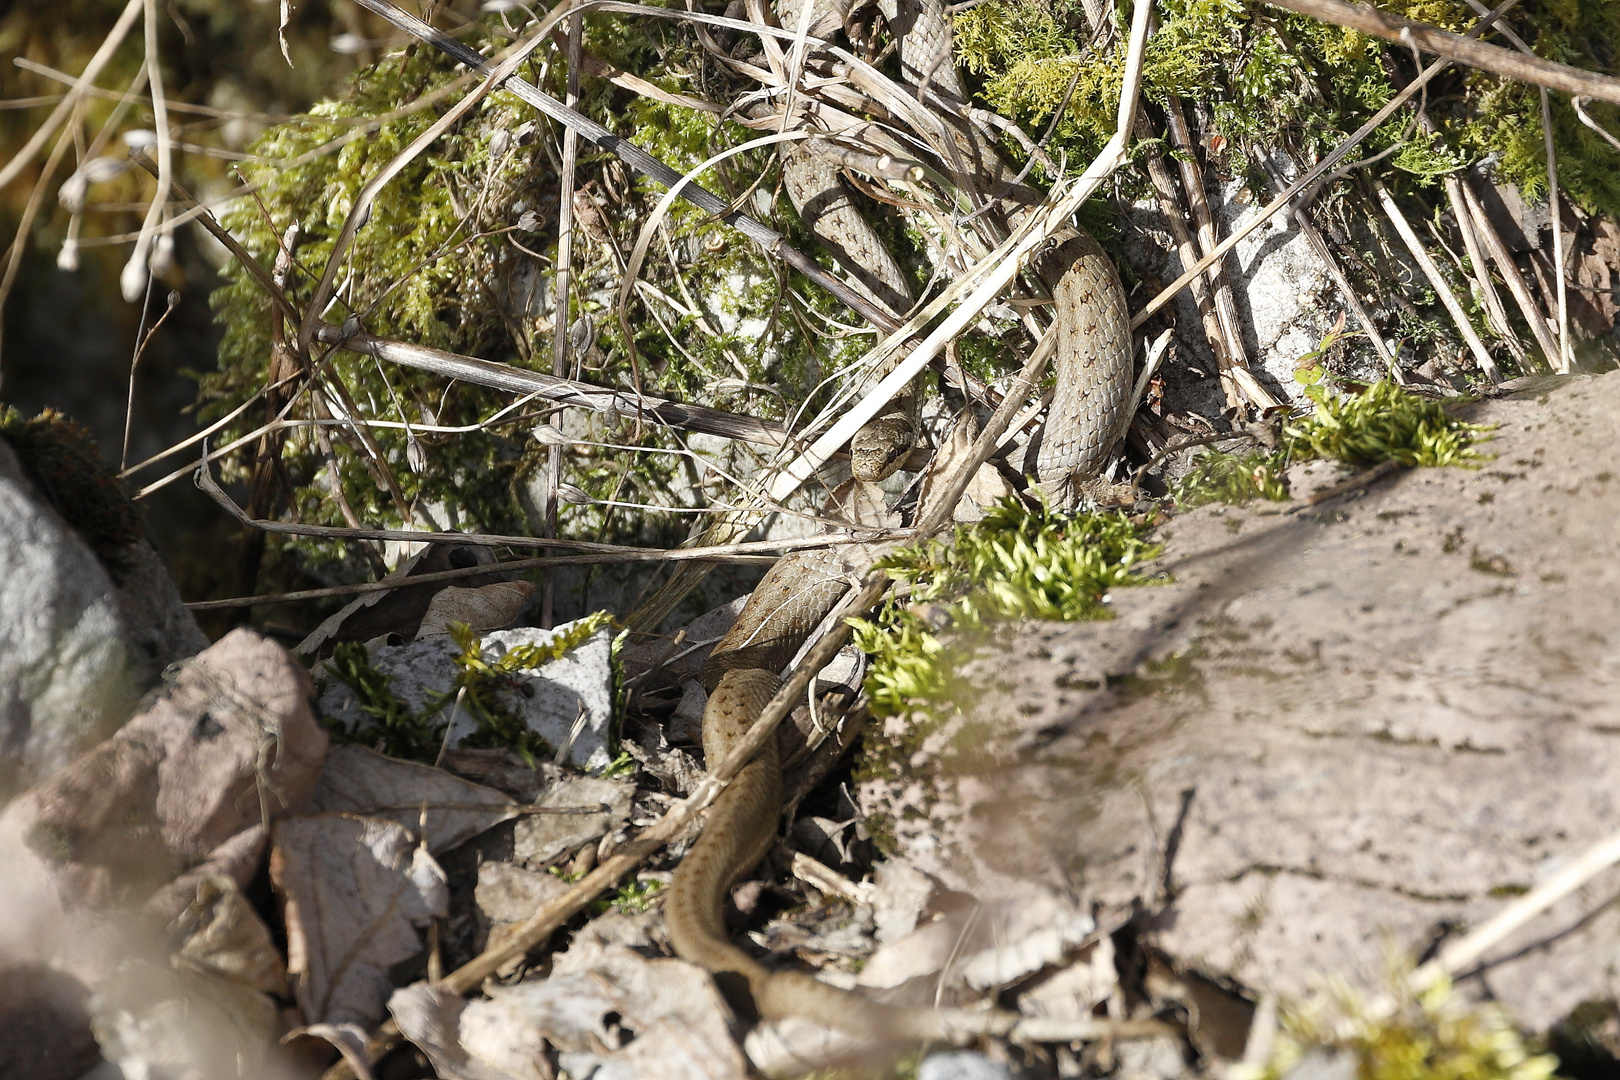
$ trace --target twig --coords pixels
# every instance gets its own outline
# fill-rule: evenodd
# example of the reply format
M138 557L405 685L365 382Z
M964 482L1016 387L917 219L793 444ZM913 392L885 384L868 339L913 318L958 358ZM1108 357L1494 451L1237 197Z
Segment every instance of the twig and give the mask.
M1587 99L1577 95L1572 101L1575 112L1582 123L1598 134L1618 150L1620 150L1620 140L1598 124L1585 110L1584 104Z
M555 271L552 374L559 379L569 375L570 304L573 252L573 200L575 191L578 148L577 132L564 126L562 136L561 165L559 184L558 243ZM553 537L558 530L558 493L561 480L562 446L555 443L547 447L546 481L543 510L543 534ZM574 108L578 105L582 43L583 15L575 13L568 22L566 45L567 69L564 100L567 107ZM555 585L553 572L547 567L541 585L540 626L550 628L554 623ZM561 414L552 419L551 426L561 433Z
M1550 371L1558 355L1557 345L1553 339L1546 321L1530 293L1514 258L1488 217L1470 182L1462 181L1460 187L1476 227L1490 257L1495 262L1502 277L1543 354L1544 362Z
M655 559L666 560L702 559L725 555L773 552L871 542L878 536L892 537L910 535L906 530L884 530L880 535L866 529L849 534L822 534L794 539L754 541L733 544L659 550L551 537L529 537L492 534L332 527L254 519L235 504L211 476L205 442L203 462L195 473L197 486L241 524L266 532L314 537L416 543L443 543L524 548L558 548L599 554L631 557L627 561L637 561L650 552Z
M1353 284L1345 273L1333 251L1309 217L1304 205L1296 205L1291 212L1296 226L1314 252L1328 270L1345 301L1385 368L1398 383L1405 383L1405 378L1395 356L1357 294ZM1256 159L1279 190L1287 186L1263 154L1255 154Z
M136 374L139 363L151 339L176 308L180 300L180 293L171 290L167 295L166 306L164 311L150 328L145 328L138 341L131 362L129 374L126 407L126 417L120 462L120 471L124 470L127 466L132 433ZM143 320L146 312L143 304Z
M1250 221L1229 236L1211 252L1167 286L1133 317L1131 327L1135 330L1167 303L1192 280L1220 260L1224 254L1265 223L1298 194L1336 167L1351 150L1367 137L1449 65L1450 61L1442 59L1426 68L1360 128L1280 194ZM1479 35L1519 1L1505 0L1492 13L1469 31L1470 37Z
M1491 45L1429 25L1408 20L1366 5L1334 0L1266 0L1270 4L1329 23L1350 28L1450 60L1530 84L1620 104L1620 79L1549 61L1533 55L1523 56L1503 47Z
M71 88L44 122L34 132L22 149L9 161L0 167L0 189L11 182L37 154L55 132L68 118L121 44L142 11L144 0L129 0L118 19Z
M317 339L351 351L377 357L389 362L496 389L539 396L566 405L769 446L782 446L792 441L790 436L779 424L749 416L607 388L418 345L383 338L362 332L349 334L339 327L324 325L317 330Z
M1425 249L1386 187L1381 182L1374 180L1374 189L1390 220L1448 311L1474 357L1481 372L1494 384L1502 382L1500 372L1454 293Z
M1200 250L1207 255L1218 245L1216 228L1208 202L1190 133L1178 99L1172 98L1164 106L1171 143L1179 152L1175 159L1178 165L1183 189L1195 221ZM1226 343L1227 356L1232 367L1248 368L1248 360L1232 295L1231 284L1218 261L1211 267L1208 279L1220 328ZM1262 408L1273 407L1278 404L1268 393L1264 400L1253 402Z
M1409 986L1420 992L1445 976L1458 974L1481 959L1488 951L1562 899L1620 861L1620 833L1616 833L1591 846L1574 861L1550 878L1510 903L1495 916L1463 938L1442 948L1437 957L1416 970L1409 979Z
M779 555L717 552L711 549L634 549L613 553L593 553L568 556L545 556L424 574L393 580L384 580L219 600L189 602L184 606L193 611L238 608L391 591L416 585L523 570L568 565L589 565L607 563L661 562L674 559L768 565L777 561Z
M1199 260L1199 251L1188 227L1174 181L1157 146L1150 143L1145 155L1147 169L1183 267L1191 266ZM1209 279L1198 277L1191 282L1194 305L1200 316L1206 338L1215 361L1219 378L1228 408L1237 408L1242 401L1229 370L1232 364L1219 317L1209 292ZM1137 132L1139 139L1146 140L1152 133L1143 117L1138 123Z
M1476 221L1463 193L1461 181L1453 174L1447 174L1443 179L1449 205L1457 222L1471 266L1473 276L1479 288L1488 322L1495 333L1508 346L1521 370L1525 369L1526 352L1523 344L1508 322L1506 310L1489 272Z

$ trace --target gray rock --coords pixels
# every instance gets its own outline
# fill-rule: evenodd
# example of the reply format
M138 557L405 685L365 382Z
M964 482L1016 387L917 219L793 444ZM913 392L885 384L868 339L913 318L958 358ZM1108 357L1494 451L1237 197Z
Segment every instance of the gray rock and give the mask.
M114 732L132 714L142 695L156 685L166 665L202 650L207 643L155 552L143 538L124 545L125 562L117 585L87 543L39 491L8 444L0 438L0 803Z
M1113 591L1111 622L1029 625L1006 642L1016 664L998 652L964 668L963 682L981 687L969 739L952 759L953 728L940 729L886 798L868 786L862 808L892 816L901 855L954 891L977 892L1000 875L1079 889L1086 903L1152 911L1144 939L1178 966L1296 1000L1336 975L1367 996L1389 986L1389 949L1417 954L1458 927L1476 927L1620 828L1620 659L1620 585L1613 524L1620 513L1620 373L1573 380L1534 399L1481 402L1468 418L1498 425L1481 469L1412 469L1312 509L1202 507L1162 528L1169 583ZM1620 869L1610 869L1509 937L1458 979L1459 990L1500 1000L1525 1027L1542 1031L1583 1001L1610 999L1620 988ZM963 767L954 777L927 760L932 753Z
M610 763L612 704L611 630L603 628L561 657L535 668L513 673L510 684L495 691L495 698L556 750L563 751L562 761L581 769L600 770ZM447 638L431 638L399 646L379 646L371 652L373 666L389 677L392 693L414 711L421 712L431 698L452 687L457 671L453 659L458 648ZM357 732L371 726L374 721L362 712L353 690L328 674L319 702L320 714ZM482 636L482 657L492 664L514 647L530 644L543 645L573 625L569 623L550 631L530 627L495 632ZM448 744L453 749L478 728L477 719L451 704L442 710L438 721L452 724Z
M932 1054L923 1060L917 1071L918 1080L1010 1080L1011 1074L1006 1064L994 1061L981 1053L970 1051L957 1051Z

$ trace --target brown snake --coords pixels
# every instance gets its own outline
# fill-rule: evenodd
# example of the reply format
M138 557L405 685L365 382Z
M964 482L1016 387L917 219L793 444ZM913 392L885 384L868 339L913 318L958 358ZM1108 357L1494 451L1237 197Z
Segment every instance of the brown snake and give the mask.
M731 782L709 811L707 826L678 868L664 903L665 922L676 953L720 976L744 981L761 1017L803 1018L875 1041L934 1041L951 1039L950 1026L938 1011L883 1006L794 971L772 971L730 941L721 914L729 888L760 862L774 844L781 805L781 775L773 739ZM1101 469L1122 431L1131 390L1132 354L1128 307L1117 271L1094 240L1082 233L1057 253L1068 265L1054 291L1057 384L1036 466L1042 486L1059 506L1073 506L1085 481ZM705 759L716 763L743 737L779 686L778 673L846 590L856 551L840 556L833 551L801 552L781 558L756 588L731 630L716 644L701 679L710 694L702 725ZM800 153L784 157L785 184L809 227L878 301L898 313L912 302L904 275L850 202L831 165ZM965 99L950 58L949 29L937 0L883 0L884 13L901 44L901 68L913 83L926 79L945 97ZM910 446L896 450L895 430L909 422L892 410L852 443L852 464L858 478L882 478ZM783 26L795 28L802 0L780 0L777 13Z

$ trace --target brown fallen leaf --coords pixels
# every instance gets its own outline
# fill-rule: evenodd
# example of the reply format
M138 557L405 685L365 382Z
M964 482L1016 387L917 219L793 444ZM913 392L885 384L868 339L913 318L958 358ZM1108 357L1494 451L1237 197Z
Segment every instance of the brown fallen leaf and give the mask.
M198 882L195 899L170 928L187 936L175 956L177 962L201 971L209 971L258 991L284 997L287 992L286 970L267 927L232 879L215 875Z
M288 941L288 970L294 981L295 995L307 1023L378 1022L392 986L388 970L422 950L417 927L447 912L448 890L444 873L407 827L386 819L329 813L280 821L274 829L270 865L272 882L281 897Z
M355 744L335 747L329 754L310 799L310 812L339 812L391 819L414 831L421 829L425 815L425 841L431 853L440 854L513 815L514 800L500 791L464 780L442 769L388 757Z
M533 583L524 581L494 583L478 587L447 586L435 594L422 618L416 639L448 634L450 622L467 623L476 634L508 628L515 621L536 588Z

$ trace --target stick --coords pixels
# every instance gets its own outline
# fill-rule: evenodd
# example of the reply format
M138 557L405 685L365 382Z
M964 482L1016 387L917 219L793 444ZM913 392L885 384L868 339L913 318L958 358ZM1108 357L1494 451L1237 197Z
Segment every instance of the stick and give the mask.
M1620 79L1531 56L1525 56L1500 46L1491 45L1429 25L1408 20L1362 4L1349 3L1342 0L1266 0L1270 4L1326 22L1347 27L1450 60L1530 84L1620 104Z
M1473 276L1479 287L1488 322L1495 333L1504 341L1522 370L1525 366L1526 353L1523 344L1508 322L1506 311L1495 285L1491 278L1475 220L1463 194L1461 184L1455 175L1448 174L1443 179L1448 201L1457 222L1472 269Z
M535 549L556 548L627 557L616 561L639 561L650 551L659 559L679 560L727 555L773 552L871 542L876 538L912 535L908 530L864 530L843 534L822 534L794 539L753 541L702 547L667 549L651 549L550 537L528 537L491 534L330 527L254 519L233 502L211 477L205 442L203 462L195 473L197 486L241 524L267 532L328 538L514 547Z
M1502 382L1500 372L1449 285L1445 280L1385 186L1375 179L1373 186L1390 220L1452 317L1482 373L1494 384Z
M1557 346L1551 335L1545 319L1535 302L1512 255L1487 216L1477 194L1470 183L1464 181L1460 186L1468 207L1489 255L1495 263L1544 356L1544 362L1550 371L1558 355Z
M1254 219L1235 231L1212 251L1159 293L1132 319L1131 328L1135 331L1192 280L1220 260L1225 253L1271 218L1296 195L1332 170L1354 148L1449 65L1450 60L1441 59L1425 69L1350 137L1260 211ZM1516 4L1519 0L1506 0L1468 32L1470 37L1479 35Z

